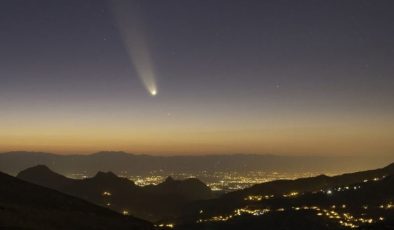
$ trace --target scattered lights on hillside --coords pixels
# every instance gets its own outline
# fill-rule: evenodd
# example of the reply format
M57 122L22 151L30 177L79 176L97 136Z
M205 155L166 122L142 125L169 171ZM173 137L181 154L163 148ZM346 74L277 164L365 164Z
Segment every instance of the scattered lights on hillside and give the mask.
M175 224L171 223L163 223L161 224L155 225L155 227L166 228L170 228L171 229L175 227Z
M292 192L288 194L284 194L283 197L288 198L295 197L299 195L299 193L297 192Z
M228 215L224 215L214 216L208 219L201 219L197 221L197 223L208 222L222 222L227 221L235 217L240 216L246 214L250 215L257 216L263 215L271 211L271 210L267 208L263 209L255 209L243 208L239 208L241 209L236 209L232 214Z
M353 228L357 228L362 225L375 223L380 221L384 221L384 217L379 216L375 217L367 217L365 213L361 215L363 216L357 217L349 213L347 209L347 205L343 204L341 205L330 205L330 208L321 208L317 206L296 206L288 208L279 208L275 209L265 208L254 208L246 207L239 209L235 209L232 214L215 216L205 219L200 219L196 221L196 223L211 222L225 222L230 220L239 216L246 215L260 216L273 212L296 211L294 212L303 211L308 211L315 212L315 215L321 218L326 218L335 222L344 227ZM382 205L377 208L394 208L394 206L390 203ZM364 209L363 205L360 209Z
M113 195L109 192L105 191L102 193L102 196L111 196Z
M394 206L392 202L388 202L390 203L380 205L379 208L384 209L394 209Z
M260 201L264 199L264 200L268 200L269 199L274 198L274 195L266 195L264 196L260 195L250 195L246 197L245 196L244 200L249 201Z

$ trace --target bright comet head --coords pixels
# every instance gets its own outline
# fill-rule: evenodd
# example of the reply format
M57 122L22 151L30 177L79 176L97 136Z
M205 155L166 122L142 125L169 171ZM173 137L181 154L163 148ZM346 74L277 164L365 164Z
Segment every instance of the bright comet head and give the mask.
M156 90L152 90L151 93L152 97L153 96L157 95L157 91Z

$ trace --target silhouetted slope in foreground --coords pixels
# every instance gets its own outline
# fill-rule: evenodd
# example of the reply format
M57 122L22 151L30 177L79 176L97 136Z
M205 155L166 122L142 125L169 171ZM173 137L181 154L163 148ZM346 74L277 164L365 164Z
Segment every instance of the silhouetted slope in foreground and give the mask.
M236 198L234 197L242 198L247 195L266 194L264 195L277 194L283 194L293 192L295 191L300 192L307 192L339 186L352 184L360 182L364 180L371 180L375 178L380 178L384 176L394 174L394 164L391 164L383 168L372 170L344 174L336 176L331 177L322 175L315 177L306 178L302 178L294 180L278 180L270 182L255 185L249 188L231 193L227 194L225 197Z
M321 183L322 177L301 180L307 187L299 186L300 180L281 182L289 185L284 187L279 186L274 190L270 190L276 182L268 183L264 192L270 191L276 194L266 196L267 193L246 193L242 201L236 200L241 193L230 194L219 199L199 203L185 209L184 215L173 221L178 223L178 229L236 229L244 226L248 229L345 229L349 228L370 229L394 229L394 178L393 165L381 169L361 172L334 177L323 177L325 183ZM286 188L284 193L279 193L279 188ZM317 187L311 189L311 185L315 181ZM292 189L297 188L301 190L293 190L289 193L288 188ZM351 183L357 179L358 183ZM262 188L263 184L258 186Z
M362 229L394 229L394 163L386 167L379 169L345 174L331 177L323 175L315 177L292 180L280 180L259 184L246 189L226 194L216 198L212 198L212 193L208 187L197 179L178 181L169 177L161 184L153 186L139 187L127 179L118 177L110 172L99 172L92 178L81 180L61 179L64 186L61 191L77 196L101 205L107 205L113 209L119 211L125 210L130 214L156 221L158 225L169 225L179 230L266 229L347 229L352 226ZM52 183L54 178L63 178L45 167L37 166L26 170L20 173L18 177L51 187L57 187L59 183Z
M136 185L131 181L125 178L121 178L110 172L98 172L94 177L80 180L65 178L44 166L37 166L24 170L16 176L21 179L63 192L112 209L121 212L125 211L134 216L153 221L178 216L184 205L197 200L201 200L213 198L213 192L203 183L197 179L175 180L170 177L159 185L142 187Z
M323 175L307 178L303 178L292 180L278 180L254 185L252 187L237 191L228 193L223 195L217 199L210 200L206 201L196 202L184 210L185 213L196 212L202 209L206 209L215 212L216 209L221 211L225 210L229 211L247 204L249 203L244 199L249 196L280 196L294 192L300 193L320 191L340 186L344 186L359 183L365 180L372 180L375 178L381 178L388 175L394 175L394 164L391 164L383 168L352 173L345 174L331 177Z
M86 230L93 229L97 230L102 229L127 229L144 230L152 229L152 225L145 221L134 218L130 216L124 216L105 208L94 205L80 199L46 188L23 181L0 172L0 229L34 229L41 230L52 229L60 230L81 229Z

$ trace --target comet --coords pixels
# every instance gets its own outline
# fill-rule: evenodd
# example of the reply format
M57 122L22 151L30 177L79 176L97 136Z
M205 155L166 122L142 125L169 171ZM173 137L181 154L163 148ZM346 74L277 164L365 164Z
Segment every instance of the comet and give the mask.
M155 73L154 66L147 40L144 23L143 24L141 9L135 0L130 1L116 0L111 0L111 7L124 45L131 63L134 67L143 85L150 95L155 96L158 92Z

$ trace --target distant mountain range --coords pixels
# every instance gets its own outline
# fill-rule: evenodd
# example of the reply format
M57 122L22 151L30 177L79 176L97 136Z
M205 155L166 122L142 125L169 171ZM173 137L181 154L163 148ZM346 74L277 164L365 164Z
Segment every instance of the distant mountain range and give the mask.
M153 229L153 225L148 222L128 216L123 215L102 207L87 202L78 198L63 194L57 191L26 182L0 172L0 229L18 229L41 230L68 230L73 229L88 230L127 229L144 230Z
M82 173L92 177L97 171L111 171L116 174L141 175L154 171L175 172L198 172L205 171L209 172L228 171L234 171L241 172L255 170L270 172L303 172L336 173L358 171L368 168L375 168L393 162L394 158L372 157L310 156L290 156L238 154L232 155L179 156L160 156L140 155L130 154L122 152L101 152L89 155L57 155L48 153L30 152L11 152L0 154L0 171L15 175L21 170L38 165L47 165L63 175L69 175L75 173Z
M98 172L94 177L80 180L67 178L50 170L47 166L41 165L21 171L17 176L17 178L60 191L73 196L79 197L96 204L108 207L121 213L126 212L129 214L152 221L173 217L178 215L184 205L193 201L209 199L214 198L214 193L203 183L197 179L193 178L182 180L175 180L169 177L162 183L143 187L137 186L131 181L125 178L121 178L110 172Z

